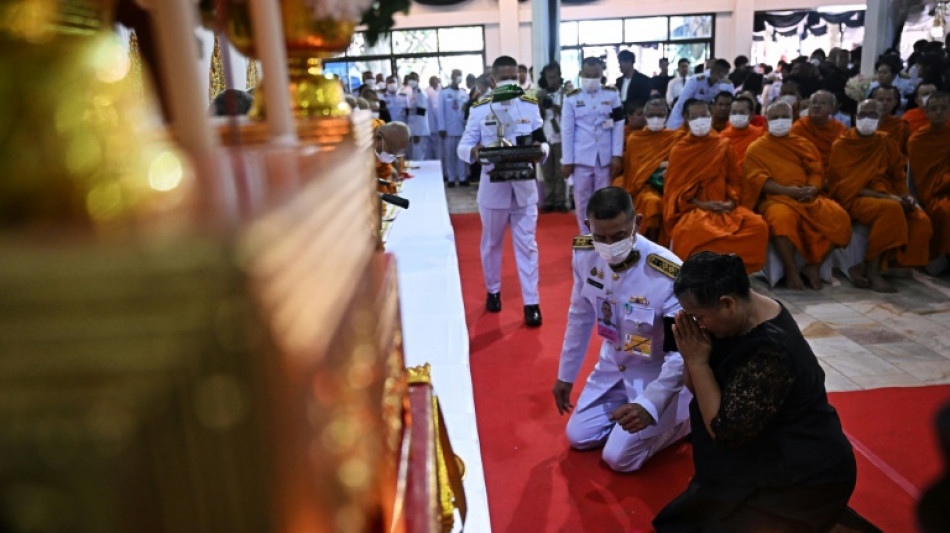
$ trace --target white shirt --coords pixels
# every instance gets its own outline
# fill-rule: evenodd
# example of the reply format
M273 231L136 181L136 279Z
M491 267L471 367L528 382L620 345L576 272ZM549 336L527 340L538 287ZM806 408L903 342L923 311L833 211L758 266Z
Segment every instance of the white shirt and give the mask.
M668 105L672 107L675 100L679 98L683 90L683 88L688 78L683 78L675 75L670 81L667 88L666 98Z
M633 77L632 74L630 78L624 76L620 93L621 102L625 100L628 93L628 90Z

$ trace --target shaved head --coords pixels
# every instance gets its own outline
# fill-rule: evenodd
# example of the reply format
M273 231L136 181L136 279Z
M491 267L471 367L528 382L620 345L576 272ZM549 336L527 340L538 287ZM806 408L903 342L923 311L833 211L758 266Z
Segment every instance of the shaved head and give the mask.
M782 101L772 103L767 107L766 118L770 120L782 118L792 118L792 106L786 102Z
M387 152L394 154L402 154L408 149L411 138L410 129L405 123L399 122L392 122L379 126L376 130L377 135L382 138L384 144L383 149Z
M652 98L644 105L644 115L648 117L653 116L660 116L667 117L669 110L665 98Z
M883 112L882 105L881 103L874 99L865 99L858 104L857 113L858 118L880 118Z
M827 123L832 114L836 111L837 103L835 95L827 90L818 90L810 96L808 112L809 120L819 125Z

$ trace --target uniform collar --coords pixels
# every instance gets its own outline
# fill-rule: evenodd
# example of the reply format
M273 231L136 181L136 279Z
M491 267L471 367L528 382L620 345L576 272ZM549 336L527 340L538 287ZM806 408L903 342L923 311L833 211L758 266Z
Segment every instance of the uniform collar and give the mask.
M640 258L640 250L634 249L628 256L625 260L620 263L613 265L608 264L609 268L615 273L621 273L628 270L636 264Z

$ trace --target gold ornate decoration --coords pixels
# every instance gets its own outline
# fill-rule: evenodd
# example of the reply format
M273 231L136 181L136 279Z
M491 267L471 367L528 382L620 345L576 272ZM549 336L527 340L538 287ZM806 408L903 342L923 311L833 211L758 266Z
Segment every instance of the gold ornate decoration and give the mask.
M129 36L129 51L130 73L131 80L140 101L144 103L144 90L143 81L142 62L138 39L136 32L132 30Z
M246 72L246 89L254 89L259 85L260 78L257 60L248 57Z
M420 384L431 384L431 365L427 362L426 364L414 367L408 367L407 370L408 381L409 385Z
M220 93L226 89L226 85L224 79L223 65L218 36L215 34L214 41L213 50L210 62L209 77L209 87L208 91L209 103L213 102L214 98Z
M442 526L443 533L448 533L453 530L455 508L459 509L463 525L467 516L467 504L462 484L465 468L464 464L452 449L444 419L437 396L433 395L432 404L433 417L436 439L436 458L438 474L439 500L439 506L441 510Z

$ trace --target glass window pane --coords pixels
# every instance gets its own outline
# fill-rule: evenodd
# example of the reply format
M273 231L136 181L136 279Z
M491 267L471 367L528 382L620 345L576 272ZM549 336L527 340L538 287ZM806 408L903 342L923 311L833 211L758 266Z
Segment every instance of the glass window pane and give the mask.
M578 33L577 22L570 21L560 23L560 42L561 46L576 46L578 43Z
M566 82L568 81L572 82L575 87L579 87L578 81L582 58L580 49L561 50L561 58L562 76Z
M439 51L443 52L466 51L480 51L484 49L484 41L483 30L481 26L472 26L470 27L464 27L442 28L438 29L438 37Z
M665 48L663 44L659 43L639 43L625 47L634 53L636 59L635 64L636 69L647 76L652 77L658 73L659 67L659 59L664 57ZM617 77L621 76L618 72Z
M483 56L480 52L479 54L473 54L446 56L440 57L441 77L444 86L449 83L452 69L457 69L461 70L463 74L463 87L465 86L464 80L468 74L481 75L484 69L484 60Z
M713 25L713 17L710 15L701 15L699 16L674 16L670 17L670 39L674 40L704 38L708 38L712 37Z
M384 78L390 75L391 67L390 59L382 59L366 61L354 61L351 59L348 64L349 76L355 76L357 81L353 88L358 89L362 81L362 73L366 71L371 72L374 76L381 73Z
M625 42L665 41L667 38L667 17L653 17L651 18L634 18L625 20Z
M406 76L412 72L419 74L420 82L420 87L424 88L428 86L428 80L430 76L436 76L441 78L440 73L440 65L438 56L433 55L419 58L410 58L397 60L397 69L400 77L399 82L401 84Z
M671 75L675 70L676 66L681 58L686 58L690 61L689 73L692 74L696 66L704 63L710 57L709 52L709 42L705 43L673 44L667 44L667 56L670 62L671 69Z
M427 30L416 30L396 31L392 33L393 47L393 54L435 53L437 50L437 38L436 30L431 29Z
M382 34L375 45L370 48L366 43L363 32L357 32L354 35L350 45L346 52L347 55L353 57L372 55L391 55L390 34Z
M611 19L609 20L599 20L583 21L579 22L579 38L581 44L600 44L619 43L623 41L623 27L621 19Z

